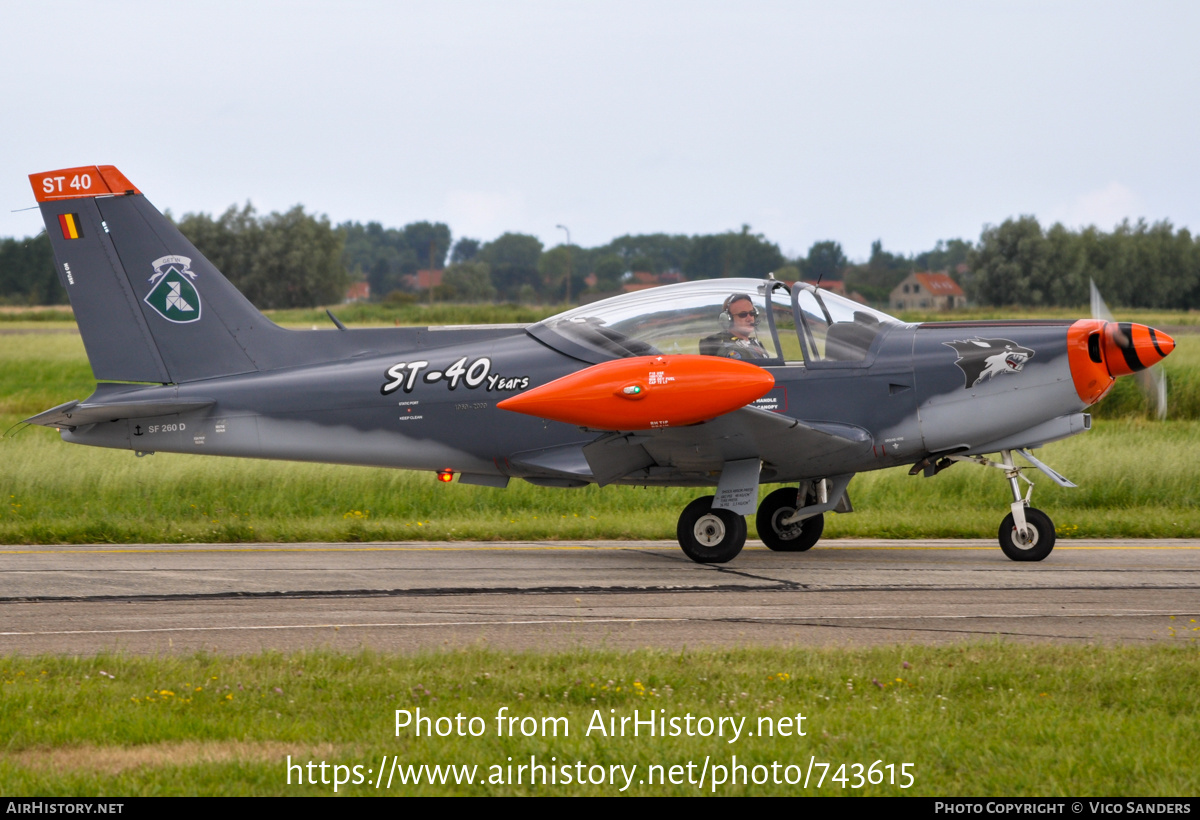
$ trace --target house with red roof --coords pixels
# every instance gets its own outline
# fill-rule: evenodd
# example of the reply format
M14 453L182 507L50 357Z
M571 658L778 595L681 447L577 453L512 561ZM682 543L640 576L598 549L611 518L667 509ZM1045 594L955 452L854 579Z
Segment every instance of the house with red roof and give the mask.
M889 306L893 311L908 310L949 310L966 306L967 302L965 294L957 283L946 273L920 272L913 272L892 290L889 297Z
M370 296L370 286L368 282L364 281L351 283L345 294L344 303L349 303L369 300Z
M404 280L406 284L410 289L418 291L423 291L441 286L444 271L441 269L422 269L413 274L405 275Z

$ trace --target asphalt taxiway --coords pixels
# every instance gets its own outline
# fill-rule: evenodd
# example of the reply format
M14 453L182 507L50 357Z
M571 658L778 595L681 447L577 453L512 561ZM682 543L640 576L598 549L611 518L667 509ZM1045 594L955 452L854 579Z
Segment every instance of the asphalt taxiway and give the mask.
M862 645L1000 640L1084 643L1188 642L1200 637L1200 540L1064 540L1044 563L1011 563L993 542L965 540L830 540L804 554L779 554L753 543L729 565L695 565L671 542L607 542L13 546L0 548L0 652L90 654L103 651L154 654L203 650L228 653L318 648L402 651L467 646L530 649L800 645Z

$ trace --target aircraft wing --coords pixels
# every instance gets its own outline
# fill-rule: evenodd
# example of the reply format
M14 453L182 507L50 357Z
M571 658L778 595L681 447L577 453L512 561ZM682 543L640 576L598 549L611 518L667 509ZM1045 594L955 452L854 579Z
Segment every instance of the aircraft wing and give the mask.
M744 407L705 423L671 428L609 433L581 447L595 481L602 486L643 471L647 474L693 475L698 479L709 477L715 480L727 462L753 458L762 459L765 473L820 476L843 471L847 460L869 453L874 440L866 430L850 425L826 422L805 422L755 407Z

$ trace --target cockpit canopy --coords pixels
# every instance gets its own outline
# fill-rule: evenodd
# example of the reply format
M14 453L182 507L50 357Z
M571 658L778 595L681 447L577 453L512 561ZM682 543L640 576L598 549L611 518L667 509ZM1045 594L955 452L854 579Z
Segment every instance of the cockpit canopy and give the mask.
M882 329L900 324L896 319L838 295L800 283L791 286L775 280L721 279L682 283L623 294L561 313L528 328L531 335L561 352L594 363L621 357L667 354L717 355L743 359L762 365L842 363L863 363ZM744 299L748 299L753 307L746 309ZM754 327L747 337L747 322Z

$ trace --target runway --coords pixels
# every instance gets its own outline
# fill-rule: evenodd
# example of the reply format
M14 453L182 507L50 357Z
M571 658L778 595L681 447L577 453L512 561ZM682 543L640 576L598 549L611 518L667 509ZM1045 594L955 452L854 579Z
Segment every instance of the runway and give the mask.
M1044 563L1021 564L1008 561L993 542L964 540L831 540L804 554L780 554L752 544L731 564L703 566L688 561L673 542L438 543L36 546L0 548L0 653L149 654L311 649L409 651L475 646L525 650L655 647L666 649L707 646L859 646L908 642L930 644L999 639L1032 642L1189 642L1200 636L1200 540L1063 541Z

